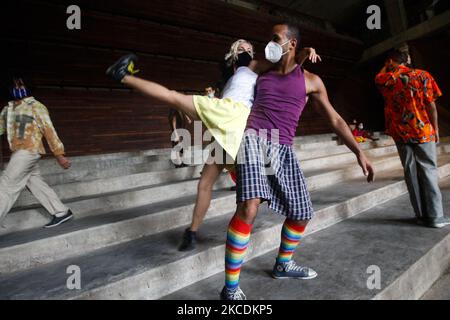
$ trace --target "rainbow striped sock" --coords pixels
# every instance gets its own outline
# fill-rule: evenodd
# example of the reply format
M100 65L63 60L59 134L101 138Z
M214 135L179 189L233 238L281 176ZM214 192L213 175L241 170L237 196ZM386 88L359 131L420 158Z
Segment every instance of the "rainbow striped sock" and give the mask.
M294 253L301 240L307 226L300 226L295 224L291 221L287 219L284 224L282 229L281 238L281 242L279 252L277 259L277 263L283 263L291 261Z
M228 230L227 237L225 259L225 284L228 289L236 289L239 285L239 281L240 271L249 242L252 228L252 225L249 225L236 216L234 216L230 223Z

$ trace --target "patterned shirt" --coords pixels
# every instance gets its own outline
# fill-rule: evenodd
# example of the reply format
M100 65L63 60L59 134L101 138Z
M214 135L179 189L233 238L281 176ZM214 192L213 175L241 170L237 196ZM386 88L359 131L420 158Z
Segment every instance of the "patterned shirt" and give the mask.
M405 66L400 66L392 72L382 72L376 76L376 83L385 101L385 107L386 129L389 135L391 135L395 141L407 143L424 143L436 141L436 134L435 129L431 123L428 111L432 102L442 95L442 93L434 79L428 72L421 70L409 68Z
M41 103L32 97L21 100L19 104L15 106L13 102L9 102L8 106L4 107L0 115L0 135L7 133L8 141L12 152L20 150L26 150L35 153L45 154L45 149L42 142L42 137L45 137L52 152L55 156L64 154L64 147L55 130L51 121L47 108Z

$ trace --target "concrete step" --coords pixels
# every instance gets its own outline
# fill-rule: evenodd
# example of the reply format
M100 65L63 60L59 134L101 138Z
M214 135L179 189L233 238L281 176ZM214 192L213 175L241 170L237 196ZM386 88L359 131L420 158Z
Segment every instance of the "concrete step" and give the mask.
M127 152L106 154L72 157L70 159L75 170L79 168L83 169L86 167L91 167L94 169L104 169L116 166L125 165L131 165L144 162L170 159L170 149L160 149L158 150L150 150L131 152ZM41 173L44 175L54 172L57 165L53 157L47 157L40 161Z
M341 222L314 234L309 234L303 241L294 258L299 264L311 267L317 271L318 277L312 280L275 280L270 276L278 250L273 250L246 263L242 269L241 287L249 300L326 300L419 299L441 274L447 270L450 260L450 228L437 230L418 226L415 222L408 196L404 195L368 210L360 215ZM201 300L217 300L224 283L223 271L218 274L164 297L164 299ZM450 178L446 177L441 184L446 212L450 206ZM371 288L366 284L374 283L368 279L373 273L371 266L379 270L381 287ZM447 287L446 293L450 292Z
M170 159L171 148L167 148L163 149L154 149L141 151L113 153L96 155L71 157L74 171L78 169L87 170L86 166L92 166L93 169L105 169L125 165L139 164L145 162L162 160L166 160ZM327 142L337 139L335 134L324 134L322 135L306 136L298 137L295 141L305 145L322 141ZM50 157L43 159L40 163L42 175L50 174L55 172L55 166L57 166L54 159ZM202 149L198 146L194 146L192 151L187 149L186 154L193 154L194 150L197 152Z
M305 160L328 156L341 154L346 153L350 150L345 145L329 146L325 148L320 146L319 146L314 149L309 149L305 150L300 148L296 145L295 146L296 153L300 160ZM378 141L374 142L368 142L359 144L362 150L368 150L374 148L389 146L394 146L394 140L390 139L382 139Z
M123 192L139 188L147 188L155 186L185 181L200 178L201 166L195 166L176 169L172 169L161 171L155 171L145 172L122 176L118 176L109 178L104 178L88 181L69 183L51 186L55 191L63 202L67 202L79 198L92 198L100 196L104 194L119 192ZM24 208L32 206L39 206L39 203L29 191L25 190L20 196L16 202L13 208Z
M76 219L105 214L155 204L162 201L168 201L196 194L197 190L198 179L192 179L174 183L126 190L113 193L107 193L94 197L80 198L65 203L73 210ZM10 212L5 218L3 222L3 227L0 227L0 235L35 228L42 226L48 221L49 217L44 208L36 208L24 209L20 208ZM230 188L233 184L230 178L224 174L219 178L214 187L215 190L227 188Z
M131 208L123 208L110 203L110 210L94 213L87 211L76 211L76 220L58 228L63 233L43 229L39 230L32 230L30 225L45 224L37 218L44 216L32 215L32 210L14 213L8 216L5 223L7 228L0 240L0 262L0 273L29 268L43 263L47 263L67 255L71 256L85 251L98 249L116 243L122 242L174 228L190 223L195 200L195 191L190 194L174 193L177 189L171 185L159 188L155 191L146 191L147 196L141 196L144 200L140 207L136 207L136 197L132 199ZM361 170L353 164L349 164L343 167L337 167L327 172L321 170L310 175L305 171L309 191L313 191L353 177L361 176ZM208 218L222 215L235 209L235 192L216 192L216 196L212 201ZM382 157L377 163L377 169L382 170L389 168L400 168L398 157ZM14 219L23 219L28 216L27 221L14 225ZM25 242L31 238L39 242L35 245L32 241ZM84 227L83 219L92 228ZM153 195L155 201L146 205L150 200ZM50 240L46 239L50 234L55 236ZM91 201L100 202L99 198ZM190 181L185 184L194 182ZM93 225L89 224L94 221Z
M30 195L25 192L25 199L29 199L23 202L19 201L16 205L16 210L25 213L21 215L14 214L8 216L4 222L5 228L0 228L0 234L37 227L44 224L47 219L45 210L44 210L38 206L36 200ZM77 189L77 184L66 187L76 191L68 192L73 196L79 196L85 194L82 190L89 190L88 194L93 197L106 192L123 191L120 183L116 182L121 180L120 178L116 178L114 183L105 183L101 181L95 182L94 186L90 188L85 188L81 185L83 187ZM179 177L184 178L192 173L193 178L196 176L197 169L189 168L185 168L183 169L173 170L167 175L159 173L151 174L145 174L142 176L134 176L136 179L135 187L141 183L140 188L146 188L142 185L149 184L144 180L148 177L153 177L155 182L163 181L157 179L160 178L165 179L165 177L176 177L172 180L176 180ZM79 202L86 199L80 197L74 201L69 201L69 203L78 214L83 215L85 209L81 208L76 208ZM114 195L103 195L111 204L104 210L114 210L111 206L115 200L109 199ZM34 209L24 210L19 206L35 204ZM96 187L96 186L108 186L109 190L103 190ZM381 151L381 152L388 151L388 149L380 149L380 151L373 151L374 155ZM339 179L339 175L334 174L335 179L329 181L334 182ZM138 191L133 190L129 190L131 195ZM191 184L190 189L194 190L197 188L192 185ZM133 184L128 182L124 185L131 185ZM305 174L308 175L308 170L305 170ZM343 157L349 158L349 154ZM230 180L224 177L224 180L228 181ZM127 197L128 193L122 196ZM320 173L317 169L315 173ZM72 202L75 202L74 208ZM119 209L124 209L123 207L119 207ZM309 166L307 162L305 166ZM322 182L326 182L323 178ZM153 181L149 183L152 185ZM95 209L91 210L95 212Z
M450 300L450 265L449 268L445 274L437 281L433 285L430 289L421 299L422 300Z
M92 160L91 156L83 161L76 162L72 163L71 169L66 171L62 169L54 162L47 162L46 168L41 168L41 172L45 180L51 185L83 181L88 181L101 178L115 177L123 175L145 172L154 171L170 170L175 168L173 163L170 157L170 153L158 155L147 155L143 154L132 155L128 158L110 159L104 159L100 156L98 160ZM207 151L198 150L192 163L197 164L202 164L207 157Z
M153 157L154 156L144 157L137 156L129 159L110 160L97 163L93 160L88 161L85 163L74 164L70 170L65 171L59 168L53 161L47 172L43 175L46 182L51 186L61 184L94 180L156 171L173 170L174 166L168 154L163 156ZM345 153L349 153L349 149L343 145L324 148L319 148L312 150L304 150L300 148L295 149L300 160L306 160ZM366 150L373 148L392 145L394 141L388 140L384 140L376 143L369 143L361 144L361 148ZM191 164L194 166L198 165L203 167L204 159L208 159L206 150L203 157L197 155L195 161Z
M333 147L341 145L338 141L334 140L332 141L323 141L311 143L304 144L300 142L295 145L297 150L311 150L319 148L324 148Z
M192 189L187 193L179 190L180 185L165 185L147 190L131 191L145 193L140 196L142 202L136 202L136 197L131 196L129 207L115 204L113 196L106 196L105 202L109 209L102 211L101 198L90 199L97 204L97 211L88 211L94 207L84 206L88 208L80 211L75 210L77 222L66 224L62 230L68 225L68 234L45 230L28 230L45 224L48 218L32 210L27 210L9 215L5 224L7 228L2 230L4 236L0 238L0 243L17 245L18 239L27 239L30 235L37 234L37 240L52 234L56 236L51 245L44 246L45 239L41 242L45 252L34 250L33 243L26 243L22 249L24 254L14 254L19 248L11 249L5 244L5 255L0 257L3 262L0 272L5 272L32 267L39 264L50 262L67 254L72 255L78 254L87 248L94 250L109 245L122 242L174 228L189 223L195 198L195 181L185 181L180 186L185 189ZM353 162L343 167L331 165L328 171L321 170L305 171L307 182L311 191L360 175L360 170ZM218 192L216 198L212 200L210 217L218 216L234 209L234 193L228 192ZM387 168L399 167L398 157L382 157L375 162L377 170L383 170ZM225 175L217 187L229 186L229 180ZM67 243L72 243L70 251L59 252L58 248L65 248ZM82 218L90 218L85 222L94 229L87 228L81 230L80 226L85 226ZM119 203L123 194L118 194L116 199ZM172 194L173 197L167 197L166 194ZM91 237L92 233L96 233L96 237ZM379 151L373 149L374 155ZM18 230L23 233L15 234Z
M139 188L149 187L161 184L172 183L185 180L199 178L203 166L190 167L153 172L145 172L122 176L117 176L113 177L80 182L67 183L53 186L53 188L62 201L69 201L76 198L93 197L99 196L102 194L111 193ZM302 161L302 169L306 171L311 170L320 170L329 167L330 164L335 165L347 164L355 161L355 155L348 150L348 152L335 155ZM33 206L40 206L39 203L29 191L24 190L15 204L13 208L21 208ZM389 146L366 150L366 154L370 157L375 157L384 156L390 154L394 155L397 151L395 146Z
M164 152L156 153L157 150L92 156L79 157L71 158L72 162L72 166L70 170L63 170L57 165L55 160L51 158L45 159L40 162L41 173L48 184L52 186L55 185L108 178L129 175L146 172L156 171L171 170L175 168L173 163L170 158L170 149L164 149ZM298 156L303 160L330 155L348 152L349 150L345 146L341 145L318 150L305 150L298 148ZM208 154L207 150L202 151L198 147L190 151L186 151L186 163L193 166L198 165L202 166L207 158ZM394 143L390 140L386 139L375 144L362 144L361 147L366 149L380 146L384 146Z
M305 136L298 136L293 139L297 143L311 143L332 141L338 141L339 137L334 133L330 133L326 134L311 135ZM373 132L373 136L379 138L387 138L390 137L384 134L385 133L380 132L376 131L378 132Z
M341 140L335 135L330 135L332 136L320 137L313 139L309 139L307 142L299 138L294 139L294 144L298 150L312 150L320 148L330 148L338 146L343 144ZM382 141L391 140L389 136L382 134L378 133L374 136ZM374 142L379 142L375 141L368 140L369 143Z
M125 152L121 152L105 154L82 156L76 156L70 158L73 164L79 164L93 162L101 162L115 160L128 160L139 157L161 156L165 158L170 158L171 148L163 148L161 149L153 149L141 151ZM325 142L337 140L337 136L333 132L328 134L324 134L296 137L294 141L304 145L323 141ZM41 169L44 174L48 169L53 172L54 161L53 157L49 157L41 160ZM200 147L194 145L193 149L200 150ZM189 149L186 153L190 153Z
M148 187L145 187L118 192L110 194L102 194L93 198L82 198L67 202L67 205L72 209L75 214L75 219L104 214L154 204L161 201L174 200L178 198L196 194L197 190L198 179L193 179L185 181ZM304 171L310 190L315 190L319 188L328 186L350 178L361 176L361 170L354 162L346 164L330 164L328 169L306 170ZM3 222L3 228L0 226L0 235L40 227L48 222L48 215L43 208L38 208L24 209L18 208L17 211L10 212L5 218ZM380 170L400 165L400 161L397 155L388 155L385 156L373 158L374 164ZM231 179L224 174L215 185L215 189L229 188L232 184Z
M294 138L294 142L297 143L312 143L326 141L337 141L338 137L335 133L330 133L326 134L309 135L305 136L298 136Z
M180 253L176 249L184 228L178 228L99 250L86 255L70 258L27 270L0 276L0 299L157 299L215 274L223 270L223 255L226 227L232 212L206 221L201 231L198 250L188 253ZM308 230L311 234L403 194L407 191L400 172L387 172L381 173L378 180L372 184L365 183L363 178L355 179L312 192L312 197L316 212L316 217ZM267 207L263 206L254 229L252 240L257 246L250 245L249 258L259 256L268 252L278 246L282 217L268 212ZM77 265L81 268L82 289L76 292L67 289L66 282L68 277L66 270L69 265ZM450 171L450 164L440 168L441 175L448 175Z
M145 151L141 153L130 153L128 158L115 158L110 155L100 155L98 159L93 158L93 156L87 156L86 159L81 157L76 161L74 161L70 170L63 170L56 164L54 160L43 160L44 166L41 171L46 182L51 186L68 183L97 180L146 172L155 171L171 170L175 168L170 158L170 153L155 155L147 155ZM335 146L324 148L321 146L315 149L309 149L305 150L300 147L296 146L296 150L300 160L305 160L349 152L349 150L345 145ZM206 150L202 153L199 149L195 149L197 153L193 157L193 161L189 163L193 166L198 165L202 166L208 154ZM393 141L389 139L385 139L374 143L369 143L361 144L361 148L366 149L385 146L392 145Z

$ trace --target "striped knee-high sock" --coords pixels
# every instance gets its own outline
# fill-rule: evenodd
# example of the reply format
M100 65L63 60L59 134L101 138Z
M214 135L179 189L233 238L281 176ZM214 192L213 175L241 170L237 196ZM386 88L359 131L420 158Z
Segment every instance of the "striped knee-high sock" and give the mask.
M239 279L241 267L246 253L251 234L252 226L246 223L236 216L234 216L230 223L227 234L226 250L225 257L225 284L228 289L236 289L239 285Z
M289 262L292 258L295 251L301 240L307 226L301 226L294 224L291 220L286 220L283 226L281 236L281 242L278 256L276 261L279 263Z

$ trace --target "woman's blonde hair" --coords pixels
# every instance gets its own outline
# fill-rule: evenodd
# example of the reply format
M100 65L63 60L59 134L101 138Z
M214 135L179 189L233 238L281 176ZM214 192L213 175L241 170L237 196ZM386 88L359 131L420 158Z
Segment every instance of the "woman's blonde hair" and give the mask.
M254 55L253 46L249 41L242 39L240 39L236 41L231 45L230 50L225 56L225 60L228 67L229 66L233 65L233 63L237 61L238 57L238 50L239 46L243 43L247 43L248 44L252 47L252 51L251 56L253 59Z

